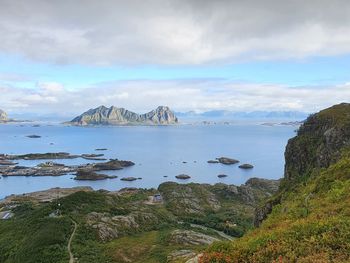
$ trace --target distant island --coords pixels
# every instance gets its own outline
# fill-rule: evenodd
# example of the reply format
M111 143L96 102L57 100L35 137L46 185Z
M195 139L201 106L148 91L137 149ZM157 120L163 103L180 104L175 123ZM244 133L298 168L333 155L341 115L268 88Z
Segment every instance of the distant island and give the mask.
M69 122L65 122L65 124L81 126L92 125L166 125L177 124L178 120L173 111L171 111L169 107L165 106L160 106L156 108L156 109L144 114L138 114L123 108L118 108L112 105L110 108L103 106L93 109L91 109L78 116Z
M8 116L6 112L0 109L0 122L7 122L8 120Z

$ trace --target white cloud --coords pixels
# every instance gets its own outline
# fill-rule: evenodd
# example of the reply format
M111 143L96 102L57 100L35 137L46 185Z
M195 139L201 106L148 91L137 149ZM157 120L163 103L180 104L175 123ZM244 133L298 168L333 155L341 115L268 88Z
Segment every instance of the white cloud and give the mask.
M233 62L241 60L280 59L295 59L313 56L323 56L350 53L350 2L346 0L289 0L285 1L275 0L250 0L246 1L230 0L213 1L209 0L161 0L139 1L134 0L124 1L112 0L98 1L88 0L72 1L66 0L56 1L34 0L19 1L13 0L2 0L0 11L0 52L16 54L35 60L57 63L80 63L98 65L123 64L194 64L225 62Z
M188 111L193 110L200 111L217 110L246 111L266 110L271 111L292 110L310 112L314 112L338 103L350 101L350 84L346 84L329 87L289 87L281 85L270 85L246 83L236 83L223 80L211 79L213 80L200 80L128 81L123 81L108 83L103 83L83 89L72 91L58 83L40 83L36 89L27 89L11 87L0 87L1 96L0 101L1 108L7 111L15 113L22 113L29 112L73 116L91 108L101 105L123 107L138 112L146 112L160 105L167 105L177 111Z

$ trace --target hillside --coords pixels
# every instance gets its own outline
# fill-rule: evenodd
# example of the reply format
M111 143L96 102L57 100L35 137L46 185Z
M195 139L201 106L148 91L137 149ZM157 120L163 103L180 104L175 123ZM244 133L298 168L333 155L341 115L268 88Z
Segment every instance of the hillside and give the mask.
M0 211L11 210L14 216L7 220L0 220L0 262L9 263L61 263L69 261L67 247L68 241L72 234L75 221L77 228L71 244L73 254L80 263L95 262L138 262L142 263L171 262L184 262L206 248L212 242L222 240L229 240L243 235L248 229L252 228L255 207L264 199L274 194L278 188L279 181L259 179L255 178L249 180L246 184L239 186L220 184L215 185L197 184L192 183L186 185L168 182L160 185L158 189L125 189L119 192L93 191L89 188L79 189L51 189L57 196L68 195L49 203L41 203L45 199L45 192L29 195L13 196L4 203L0 203Z
M112 106L108 108L104 106L99 107L94 109L91 109L78 116L65 124L77 125L81 126L90 125L141 125L139 124L148 125L163 125L176 124L178 120L174 113L168 107L164 106L160 106L156 108L156 109L144 114L138 114L123 108L119 108Z
M350 262L350 151L349 147L350 141L349 125L350 121L350 104L340 104L310 116L298 132L297 136L288 142L285 155L286 159L285 176L280 187L279 192L257 211L260 227L250 232L242 238L232 242L217 243L209 248L200 261L204 263L209 262Z

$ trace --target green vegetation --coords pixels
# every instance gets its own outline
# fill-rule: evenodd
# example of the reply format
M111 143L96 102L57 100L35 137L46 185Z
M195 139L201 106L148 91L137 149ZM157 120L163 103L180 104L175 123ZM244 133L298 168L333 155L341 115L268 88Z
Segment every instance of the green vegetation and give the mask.
M342 160L312 177L296 191L288 192L280 205L275 206L270 216L265 220L260 228L252 231L242 238L234 242L213 245L203 259L202 262L271 262L283 259L283 262L346 262L350 260L350 162L350 158L344 156Z
M13 209L15 217L8 220L0 220L0 262L9 263L36 262L55 263L68 262L67 244L74 227L72 220L76 221L78 225L72 244L72 252L80 263L107 262L166 262L168 255L177 250L187 249L193 253L205 249L205 244L189 245L181 245L172 243L169 239L171 231L178 229L187 229L219 239L223 238L214 230L219 230L234 236L241 236L244 232L252 227L254 206L265 197L271 195L271 190L260 186L245 186L239 187L220 184L214 186L195 184L184 185L173 183L164 183L157 189L145 190L141 189L115 194L104 191L83 191L75 193L50 203L42 203L32 202L30 198L24 199L18 199L20 205ZM159 192L166 203L159 203L149 204L149 197ZM202 228L192 224L207 226ZM181 258L172 262L181 262ZM52 213L59 209L59 213Z
M29 204L24 204L15 210L16 218L9 220L2 220L0 223L0 262L9 263L21 263L25 262L32 263L59 263L68 261L68 256L66 247L69 235L73 227L69 218L65 216L58 218L52 218L48 217L50 209L48 205L39 208L33 207Z

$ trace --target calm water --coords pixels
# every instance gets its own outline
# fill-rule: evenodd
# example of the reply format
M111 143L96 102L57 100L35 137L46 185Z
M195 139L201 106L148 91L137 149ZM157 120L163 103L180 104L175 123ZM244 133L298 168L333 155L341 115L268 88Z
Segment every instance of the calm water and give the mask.
M220 125L206 126L184 125L164 127L98 127L90 128L43 125L39 127L12 125L0 125L0 153L14 154L54 152L65 151L73 154L92 153L104 153L107 158L115 158L134 161L137 165L118 171L112 171L107 173L119 176L119 178L100 181L74 181L71 175L56 177L9 177L0 179L0 199L10 194L17 194L58 187L90 186L97 189L117 190L124 187L138 187L147 188L156 187L161 183L167 181L178 181L175 176L182 173L188 174L193 178L184 182L213 183L221 182L231 184L241 184L251 177L257 177L275 179L282 177L284 162L284 149L288 139L294 136L295 127L287 126L276 126L272 127L252 124L239 124L235 125ZM208 164L206 161L221 156L225 156L238 159L243 163L251 163L256 167L250 171L238 169L238 165L227 166L219 164ZM71 160L58 160L57 162L72 164L91 162L80 158ZM131 182L124 182L119 179L126 176L140 177L144 179ZM40 161L21 161L19 165L36 165ZM25 137L32 134L42 135L41 139L32 139ZM103 152L96 152L95 148L109 148ZM223 173L229 177L219 179L217 175Z

